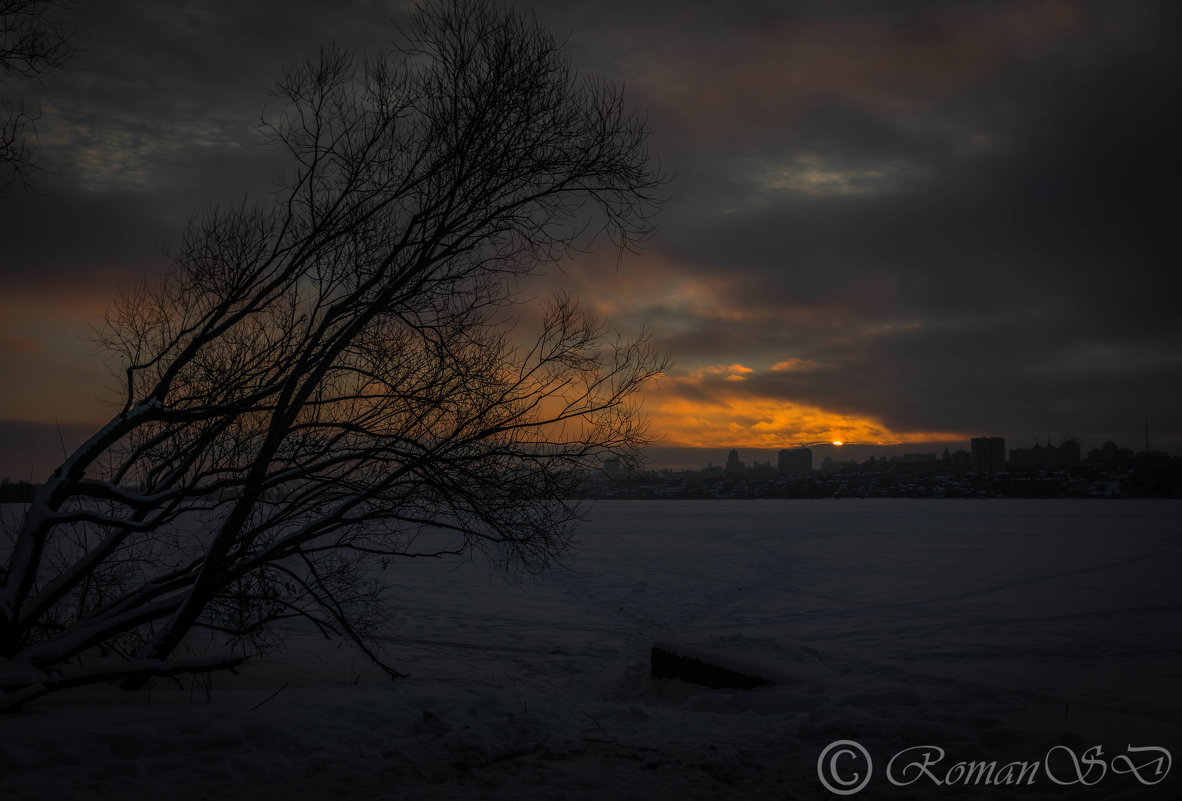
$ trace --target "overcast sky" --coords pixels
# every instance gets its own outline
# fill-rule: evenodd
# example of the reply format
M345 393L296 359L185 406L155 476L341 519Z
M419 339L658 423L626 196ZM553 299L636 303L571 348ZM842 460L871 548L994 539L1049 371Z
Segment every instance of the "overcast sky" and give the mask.
M645 399L654 430L670 446L773 448L839 438L916 448L923 442L965 447L970 436L998 433L1016 448L1074 435L1087 450L1110 438L1139 450L1147 413L1154 447L1182 453L1182 332L1179 224L1172 200L1179 184L1180 19L1177 2L1034 0L1014 2L658 2L568 0L536 6L541 22L567 41L575 65L625 84L628 99L649 116L654 150L673 179L658 234L643 255L594 254L568 266L561 279L621 329L649 328L677 366ZM280 154L263 145L256 126L275 72L332 40L365 48L385 42L405 2L160 2L108 1L77 6L74 68L24 92L43 109L36 130L45 173L34 177L38 196L10 188L0 200L0 399L1 475L35 479L52 465L57 421L68 444L109 414L106 372L84 337L118 287L155 274L168 263L163 253L195 209L267 191Z

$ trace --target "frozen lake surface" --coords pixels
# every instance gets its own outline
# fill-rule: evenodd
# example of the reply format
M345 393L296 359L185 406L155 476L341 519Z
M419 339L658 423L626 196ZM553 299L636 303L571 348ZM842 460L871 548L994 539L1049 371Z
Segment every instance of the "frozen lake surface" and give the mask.
M835 501L647 501L598 503L582 530L578 561L538 584L514 585L489 572L481 562L420 560L394 564L385 574L398 596L388 653L411 677L390 684L349 648L294 630L286 654L250 665L238 676L215 676L209 696L200 685L131 695L101 688L54 696L0 721L0 798L304 798L510 799L833 798L818 777L818 757L834 740L856 740L875 761L864 798L1180 798L1182 766L1151 787L1116 769L1128 745L1161 747L1182 758L1182 503L1170 501L845 500ZM648 676L650 647L660 641L767 669L781 684L750 691L718 690ZM1085 774L1095 785L1058 787L1043 771L1029 787L935 786L956 761L1034 762L1055 754L1056 778L1072 779L1070 758L1098 744L1107 772ZM939 746L947 757L903 788L883 773L893 754L920 745ZM838 762L838 778L851 779L853 762Z

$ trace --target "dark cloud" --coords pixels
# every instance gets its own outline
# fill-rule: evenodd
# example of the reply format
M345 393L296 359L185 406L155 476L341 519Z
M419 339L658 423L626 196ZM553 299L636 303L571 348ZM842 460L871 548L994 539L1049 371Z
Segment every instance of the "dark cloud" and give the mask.
M779 187L746 187L755 197L742 209L744 188L723 159L691 174L691 209L669 221L671 258L703 276L722 271L732 279L720 305L757 311L747 323L705 319L701 327L673 338L675 352L717 359L725 346L751 364L791 355L833 364L829 372L758 376L742 384L748 393L873 415L899 430L1107 431L1129 431L1147 405L1174 438L1182 420L1173 410L1182 390L1182 317L1177 314L1179 246L1171 197L1179 183L1179 67L1177 54L1147 32L1149 47L1108 41L1108 32L1084 30L1079 41L1024 58L909 117L836 100L817 104L779 143L785 164ZM810 340L786 334L801 310L821 308L846 331L844 338L820 325L809 326ZM845 186L839 175L877 172ZM738 213L718 213L727 203L740 206Z
M697 403L782 402L872 418L895 432L1004 432L1018 441L1067 432L1134 443L1146 409L1164 444L1182 444L1182 315L1177 314L1179 246L1173 199L1179 185L1181 56L1176 44L1178 7L1167 2L834 2L634 3L569 1L535 5L540 20L569 42L575 64L623 82L654 128L653 147L677 179L648 256L575 264L565 277L623 327L647 324L687 378L664 391ZM0 280L35 303L64 287L94 292L157 268L188 214L206 205L266 192L283 154L262 144L256 125L275 72L330 41L368 47L386 42L405 4L357 1L338 4L191 2L162 5L123 1L79 7L79 61L45 86L39 131L45 163L58 174L40 180L46 196L0 198L5 240ZM0 330L3 341L30 346L28 330ZM752 373L702 372L707 366L745 364ZM794 358L811 369L771 370Z

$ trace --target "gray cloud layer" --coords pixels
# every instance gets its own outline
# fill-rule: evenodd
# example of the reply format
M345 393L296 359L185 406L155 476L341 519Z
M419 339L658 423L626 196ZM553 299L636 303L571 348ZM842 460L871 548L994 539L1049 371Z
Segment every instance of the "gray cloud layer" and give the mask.
M1164 445L1182 449L1182 316L1177 313L1179 245L1172 200L1179 184L1179 14L1169 2L829 3L539 3L539 18L569 40L575 62L624 81L655 127L654 148L677 177L652 250L624 267L670 285L710 286L709 302L688 303L654 291L615 305L622 324L646 322L683 369L740 362L754 369L742 383L717 375L676 392L771 399L875 418L894 431L1002 432L1021 446L1036 435L1075 433L1091 447L1107 436L1132 444L1145 409ZM264 191L280 162L255 129L272 74L328 40L371 46L388 38L386 21L403 13L400 3L155 3L120 1L79 7L76 70L54 76L38 97L46 111L38 126L45 165L57 173L37 179L46 196L0 198L5 240L0 276L7 286L45 303L46 286L94 293L152 270L188 214L204 205ZM585 293L629 279L588 269L579 279ZM773 364L799 358L809 369L772 371Z

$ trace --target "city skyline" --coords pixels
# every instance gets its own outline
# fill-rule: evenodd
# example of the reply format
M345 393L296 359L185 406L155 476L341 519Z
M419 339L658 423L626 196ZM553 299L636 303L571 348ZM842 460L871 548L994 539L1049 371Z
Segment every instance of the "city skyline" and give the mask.
M995 434L961 440L887 444L822 442L802 444L789 444L777 449L761 448L651 448L645 469L695 470L711 466L724 467L731 452L736 451L743 462L777 464L777 457L784 452L803 449L813 451L814 469L826 457L837 463L862 463L871 458L888 460L910 456L931 455L939 462L945 450L951 453L962 452L971 456L973 439L999 439L1004 442L1005 462L1009 463L1015 450L1023 454L1034 449L1055 450L1067 443L1073 443L1080 451L1080 461L1084 460L1094 451L1102 451L1106 446L1113 445L1119 450L1135 454L1145 452L1176 454L1155 447L1143 448L1144 443L1121 442L1113 438L1084 442L1074 436L1034 438L1030 443ZM699 457L706 461L695 462Z
M986 433L960 438L888 443L874 443L852 440L839 445L832 441L807 442L802 439L787 442L777 447L755 447L736 445L709 447L656 445L645 449L646 469L699 469L711 461L724 462L731 449L758 454L758 460L775 462L780 450L806 447L841 461L863 461L871 455L900 456L906 453L933 451L940 453L943 449L971 451L971 440L977 437L1000 437L1005 440L1007 451L1075 440L1085 454L1110 442L1134 452L1149 450L1178 455L1178 450L1159 447L1153 439L1153 430L1148 428L1141 431L1142 441L1121 440L1116 437L1082 438L1069 433L1055 437L1050 434L1034 435L1029 440L995 433ZM53 470L61 459L94 431L90 424L25 423L18 426L10 426L4 432L4 447L0 449L0 478L37 483ZM0 429L10 422L0 420Z

